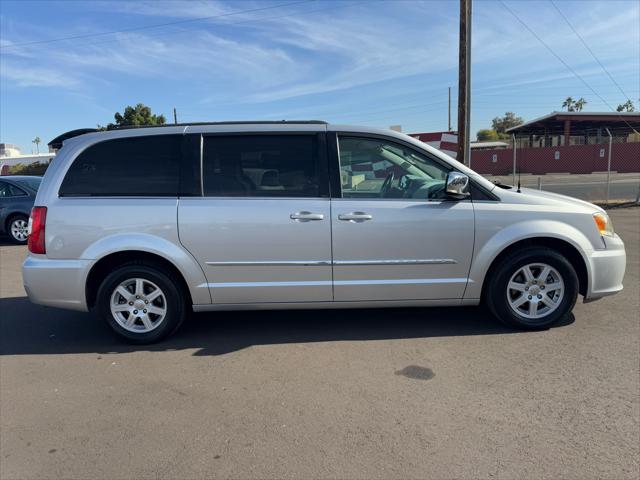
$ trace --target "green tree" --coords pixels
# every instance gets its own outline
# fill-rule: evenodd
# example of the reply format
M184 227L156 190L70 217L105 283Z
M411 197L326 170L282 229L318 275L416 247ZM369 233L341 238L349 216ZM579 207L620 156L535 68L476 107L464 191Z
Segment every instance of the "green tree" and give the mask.
M619 104L616 110L618 112L634 112L635 110L634 104L631 100L627 100L624 104Z
M37 149L37 153L39 154L39 145L41 142L41 140L39 136L36 136L33 141L31 142L35 144Z
M579 112L583 110L584 106L588 103L585 99L581 97L580 99L574 101L571 97L567 97L563 103L562 106L563 109L566 108L568 112Z
M158 115L152 114L150 107L147 106L139 102L135 107L127 106L124 110L123 114L116 112L114 115L115 123L110 123L105 127L98 125L99 129L108 130L123 126L145 126L162 125L166 123L166 118L162 115Z
M516 116L513 112L506 112L503 117L497 117L492 120L492 129L499 134L499 138L504 138L504 135L508 129L519 125L525 122L521 117Z
M575 111L573 110L574 106L575 101L571 98L573 97L567 97L563 103L562 106L563 110L566 106L568 112Z
M499 135L495 130L491 129L482 129L477 132L477 141L496 141L500 139Z
M575 102L574 107L575 110L573 111L579 112L583 110L585 104L586 105L588 103L585 99L581 97L580 99Z
M9 175L44 175L50 163L39 162L26 165L24 164L19 164L9 167Z

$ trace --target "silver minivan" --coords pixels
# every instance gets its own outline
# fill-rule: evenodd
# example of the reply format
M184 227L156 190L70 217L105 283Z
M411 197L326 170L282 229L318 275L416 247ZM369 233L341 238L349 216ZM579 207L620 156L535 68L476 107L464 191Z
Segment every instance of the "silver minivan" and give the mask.
M247 309L282 309L445 306L486 304L496 317L509 325L526 329L545 329L570 313L580 293L586 302L621 291L626 252L605 211L593 204L554 194L494 184L444 154L408 136L388 130L332 125L317 121L292 122L235 122L122 129L88 133L84 130L63 134L64 143L42 181L29 224L29 254L23 265L24 286L33 303L97 313L125 340L140 343L154 342L176 331L191 309L196 312Z

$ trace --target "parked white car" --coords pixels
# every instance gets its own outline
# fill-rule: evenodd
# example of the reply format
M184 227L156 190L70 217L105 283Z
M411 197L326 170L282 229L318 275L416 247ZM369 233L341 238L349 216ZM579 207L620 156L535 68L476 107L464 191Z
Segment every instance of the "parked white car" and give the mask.
M83 134L67 139L45 175L30 219L29 254L23 265L24 286L33 303L99 313L122 338L139 343L154 342L176 331L189 311L257 309L450 306L487 304L496 317L510 325L527 329L547 328L570 313L579 293L587 302L622 290L626 251L604 210L590 203L541 191L497 186L442 153L406 135L387 130L329 125L320 121L199 124L128 129Z

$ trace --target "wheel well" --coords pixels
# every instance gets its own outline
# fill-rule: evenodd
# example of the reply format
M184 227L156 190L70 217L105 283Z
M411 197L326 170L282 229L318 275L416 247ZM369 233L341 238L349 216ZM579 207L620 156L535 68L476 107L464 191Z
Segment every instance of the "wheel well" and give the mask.
M588 276L586 264L582 256L576 248L568 242L556 238L546 237L537 237L519 241L505 248L493 261L485 276L485 281L483 282L482 297L484 300L488 282L486 281L504 258L512 252L523 248L535 246L548 248L557 252L564 256L571 264L576 272L579 283L579 293L584 296L586 294L588 286Z
M182 291L190 305L193 304L188 286L183 276L176 266L166 259L158 255L152 253L141 251L124 251L108 255L99 260L91 269L87 278L85 290L87 305L90 309L94 307L96 302L97 293L101 283L108 274L116 268L127 263L134 262L151 266L167 271L171 272L174 277L178 279Z

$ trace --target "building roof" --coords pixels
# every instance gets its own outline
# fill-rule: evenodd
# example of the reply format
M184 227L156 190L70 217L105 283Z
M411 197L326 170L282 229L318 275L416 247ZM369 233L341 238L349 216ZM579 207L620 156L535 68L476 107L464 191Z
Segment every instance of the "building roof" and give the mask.
M497 141L487 141L485 142L480 141L476 142L470 142L470 148L472 149L487 148L505 148L509 146L509 144L505 142Z
M0 161L17 160L22 159L43 158L50 158L55 156L56 154L52 152L41 152L39 153L23 153L15 155L8 155L0 156Z
M572 135L576 135L585 134L587 130L591 131L601 128L609 128L619 133L631 133L640 130L640 112L562 112L554 111L549 114L542 116L506 130L506 132L512 133L533 134L541 134L546 132L548 134L561 134L564 130L564 122L567 120L571 121L571 131Z

